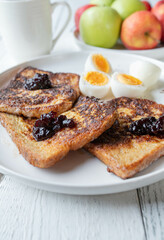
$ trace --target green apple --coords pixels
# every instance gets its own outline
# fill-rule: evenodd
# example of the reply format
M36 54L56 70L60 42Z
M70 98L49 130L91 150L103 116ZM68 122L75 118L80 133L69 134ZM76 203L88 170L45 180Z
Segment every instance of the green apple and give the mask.
M80 19L80 34L84 42L90 45L91 45L99 47L110 48L114 46L119 36L121 25L122 20L120 16L115 10L110 7L100 6L95 6L95 7L87 9L82 15Z
M123 20L133 13L137 11L146 10L144 3L143 3L139 0L117 0L113 2L111 6L114 9L119 13Z
M114 0L91 0L90 3L93 4L104 6L110 6Z

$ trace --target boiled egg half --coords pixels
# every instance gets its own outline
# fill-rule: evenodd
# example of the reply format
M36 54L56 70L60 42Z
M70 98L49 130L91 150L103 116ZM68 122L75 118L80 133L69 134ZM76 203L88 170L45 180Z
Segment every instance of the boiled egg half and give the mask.
M150 62L146 61L139 61L139 60L132 63L129 68L129 74L141 80L146 87L149 88L156 84L159 78L161 73L161 69L156 65Z
M142 96L146 89L146 88L140 80L130 75L118 73L116 72L112 75L111 84L111 89L115 97L120 97L124 96L129 97L140 97Z
M106 96L110 89L110 80L108 75L99 71L89 71L89 72L82 74L79 84L80 90L83 95L91 97L92 96L99 98L104 98L102 97Z
M113 71L112 70L111 66L109 62L102 54L94 53L95 54L90 54L87 59L85 65L85 72L94 71L99 71L103 72L107 74L109 74Z

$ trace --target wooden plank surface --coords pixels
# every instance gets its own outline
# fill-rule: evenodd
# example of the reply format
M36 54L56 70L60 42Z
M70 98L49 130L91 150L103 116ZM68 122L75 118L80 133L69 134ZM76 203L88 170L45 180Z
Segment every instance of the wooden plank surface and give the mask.
M59 239L64 240L68 239L73 240L106 240L113 239L111 240L145 239L145 235L136 191L132 191L125 193L100 196L74 196L51 193L35 189L24 185L7 176L6 176L0 186L0 240L40 240Z
M152 240L163 240L164 238L164 180L160 182L146 187L145 187L138 190L138 195L141 208L141 212L143 217L143 222L146 233L146 235L147 239Z

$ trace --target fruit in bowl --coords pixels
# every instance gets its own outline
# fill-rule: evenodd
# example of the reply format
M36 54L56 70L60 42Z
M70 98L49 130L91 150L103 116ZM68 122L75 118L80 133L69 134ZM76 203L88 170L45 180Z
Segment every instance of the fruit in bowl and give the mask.
M143 2L147 11L151 11L151 6L149 2L147 1L142 1L142 4Z
M119 36L121 25L122 20L119 14L113 9L109 7L99 6L95 6L95 7L87 9L82 15L80 19L80 34L84 42L90 45L96 46L98 47L109 48L113 47L116 43Z
M134 13L124 20L121 30L121 39L126 48L134 50L140 50L151 49L157 46L160 41L162 33L162 30L161 25L159 21L151 12L147 11L139 11Z
M152 9L152 13L157 17L161 24L162 28L162 34L161 41L164 42L164 1L159 1L159 3L158 1Z
M88 4L86 5L85 5L77 9L75 13L75 22L76 30L79 31L79 24L81 16L85 10L86 11L88 8L93 7L97 5L92 4Z
M95 4L88 4L80 8L76 11L75 18L76 31L75 33L76 37L79 32L82 39L86 44L98 47L109 48L113 48L117 41L120 37L124 46L128 49L135 50L142 50L155 48L162 40L164 43L164 0L157 2L151 11L151 6L148 1L132 0L90 0L90 2ZM120 41L118 41L118 46L116 46L117 49L120 48ZM121 24L123 19L123 24Z
M139 0L115 0L111 6L114 9L119 13L123 20L133 13L137 11L145 10L146 8L144 4L145 3L143 3Z

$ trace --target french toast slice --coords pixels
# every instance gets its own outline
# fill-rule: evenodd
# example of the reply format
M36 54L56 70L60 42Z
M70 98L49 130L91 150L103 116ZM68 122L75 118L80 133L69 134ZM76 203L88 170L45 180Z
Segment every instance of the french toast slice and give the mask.
M57 112L55 113L60 114L72 108L74 103L80 95L79 84L79 75L70 73L54 73L41 70L31 67L27 67L19 72L16 76L14 80L12 80L6 88L0 90L0 111L3 112L26 116L27 117L34 117L39 118L43 114L52 111ZM31 90L25 90L24 85L25 79L32 78L36 73L47 74L51 82L52 88L47 89Z
M117 106L117 119L111 128L105 132L98 138L92 142L87 144L84 148L87 150L107 165L108 169L120 177L124 179L131 177L140 171L144 169L160 157L164 155L164 138L159 138L154 136L146 135L139 136L131 134L128 130L130 123L139 119L147 117L153 116L157 118L164 114L164 105L158 104L152 101L144 99L133 99L122 97L114 100Z
M28 162L35 166L42 168L47 168L53 165L58 161L64 157L70 150L76 150L82 147L89 142L92 141L103 133L107 129L111 127L114 122L116 118L115 105L113 101L104 102L99 100L95 98L84 97L80 96L74 107L70 110L61 115L66 115L68 119L73 119L77 126L71 129L67 128L63 129L58 132L52 137L46 140L37 142L32 135L32 131L35 120L36 119L32 119L5 113L0 113L0 121L9 133L13 141L16 145L21 153Z

